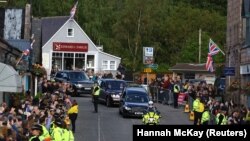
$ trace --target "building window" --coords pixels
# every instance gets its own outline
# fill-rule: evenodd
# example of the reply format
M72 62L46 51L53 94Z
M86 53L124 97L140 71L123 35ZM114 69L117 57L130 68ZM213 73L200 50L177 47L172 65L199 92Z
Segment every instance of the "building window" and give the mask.
M103 60L102 63L102 69L105 70L116 70L116 62L114 61L107 60Z
M69 28L68 31L68 35L66 36L70 37L74 37L74 30L71 28Z
M54 52L53 51L52 58L52 68L54 68L56 70L62 70L63 69L62 66L62 61L63 57L62 59L62 53Z
M95 56L93 55L87 55L87 68L93 68L95 64L94 65Z
M115 66L115 61L110 61L110 70L115 70L116 69Z
M85 54L81 53L76 53L75 56L75 69L85 69Z
M107 70L108 68L108 61L103 61L102 64L102 68L103 70Z

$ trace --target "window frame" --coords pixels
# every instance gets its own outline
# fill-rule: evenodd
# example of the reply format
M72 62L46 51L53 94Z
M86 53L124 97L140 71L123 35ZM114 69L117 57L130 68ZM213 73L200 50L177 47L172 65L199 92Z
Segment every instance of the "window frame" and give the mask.
M67 31L67 37L74 37L74 28L68 28ZM73 30L71 32L69 30ZM70 33L71 33L73 35L70 35Z
M104 70L116 70L116 61L114 60L102 60L102 69ZM114 66L113 69L111 69L111 65ZM105 65L108 67L104 68L104 66ZM107 62L107 64L104 64L104 62ZM114 62L112 65L111 62Z

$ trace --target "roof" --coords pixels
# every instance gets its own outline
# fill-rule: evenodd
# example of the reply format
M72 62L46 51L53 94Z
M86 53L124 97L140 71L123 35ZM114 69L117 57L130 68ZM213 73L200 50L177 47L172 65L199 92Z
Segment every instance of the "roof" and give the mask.
M57 72L84 72L85 74L85 71L79 70L60 70Z
M72 21L72 20L69 20L69 16L60 16L58 17L47 17L42 19L42 47L45 46L47 42L53 38L59 30L63 28L63 27L67 22ZM73 22L81 29L83 33L94 47L98 50L99 53L116 58L120 60L121 60L121 58L107 53L100 50L99 50L93 42L80 26L77 22L73 19Z
M132 92L130 91L134 92L135 90L136 92L146 93L147 95L147 92L145 88L143 87L126 87L126 91ZM141 93L139 93L139 94L140 94Z
M125 80L121 79L116 79L110 78L104 79L106 78L99 79L102 81L120 81L125 82Z
M29 40L21 39L15 40L17 39L8 39L10 40L6 40L10 45L22 51L26 50L26 49L30 48L30 41Z
M42 46L46 43L47 43L48 40L62 27L69 18L69 16L57 16L55 17L48 17L42 18L42 25L41 23L42 29Z
M196 72L200 71L198 72L202 71L207 72L206 67L205 69L205 64L199 64L185 63L177 63L177 64L169 69L169 70L174 71L191 71Z

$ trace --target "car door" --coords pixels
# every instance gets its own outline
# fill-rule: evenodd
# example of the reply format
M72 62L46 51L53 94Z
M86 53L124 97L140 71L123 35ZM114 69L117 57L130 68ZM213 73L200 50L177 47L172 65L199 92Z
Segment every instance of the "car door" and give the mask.
M126 92L125 89L122 93L121 98L119 105L120 110L122 113L123 107L123 106L125 103Z
M63 82L64 81L63 78L63 72L57 72L54 79L56 82Z
M105 95L106 85L105 81L101 81L100 84L100 89L101 87L99 98L101 101L105 101Z

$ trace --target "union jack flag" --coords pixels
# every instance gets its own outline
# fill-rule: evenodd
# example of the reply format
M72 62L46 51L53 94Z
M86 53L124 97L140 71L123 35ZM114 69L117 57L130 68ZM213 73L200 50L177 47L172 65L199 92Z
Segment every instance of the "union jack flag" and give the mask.
M27 50L23 51L23 55L26 56L28 56L30 52L30 49L25 49Z
M33 48L33 45L35 41L36 40L32 40L32 41L29 48L23 51L23 56L28 56L30 52L30 50L34 49Z
M212 56L217 54L221 51L217 45L218 44L216 44L211 40L213 39L210 39L209 46L209 55L211 55Z
M213 64L213 60L211 55L208 53L206 65L206 69L207 71L214 72Z
M77 7L78 3L78 2L77 0L74 6L73 6L70 12L70 19L73 18L76 12Z

